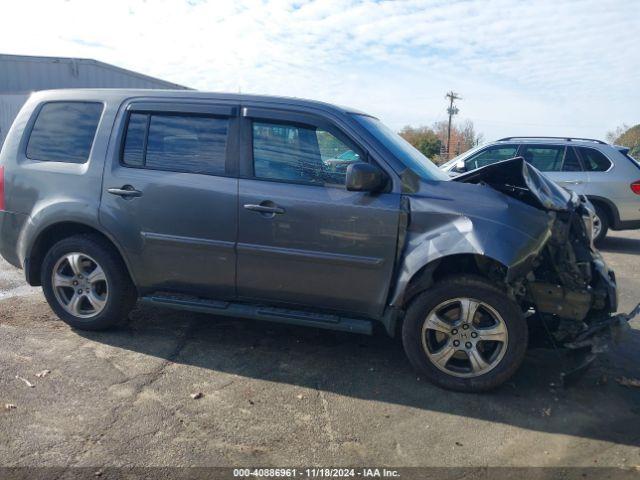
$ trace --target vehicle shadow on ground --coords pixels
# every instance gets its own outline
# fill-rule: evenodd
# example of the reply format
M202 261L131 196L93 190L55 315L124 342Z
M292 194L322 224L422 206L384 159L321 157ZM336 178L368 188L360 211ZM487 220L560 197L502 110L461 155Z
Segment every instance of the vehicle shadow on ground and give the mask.
M628 341L615 352L602 356L582 377L566 388L558 387L559 357L557 351L531 350L523 366L513 379L498 390L487 394L464 394L445 391L418 377L406 360L400 343L383 335L365 336L184 312L179 312L144 306L135 310L127 327L105 332L76 332L89 339L123 349L167 359L173 362L270 382L278 382L330 392L349 397L409 406L414 408L502 423L526 429L584 437L621 444L640 446L640 389L619 386L616 377L639 377L637 365L640 358L640 331L633 330Z
M621 253L636 254L640 255L640 239L619 237L620 236L609 236L604 239L599 246L598 249L604 252Z

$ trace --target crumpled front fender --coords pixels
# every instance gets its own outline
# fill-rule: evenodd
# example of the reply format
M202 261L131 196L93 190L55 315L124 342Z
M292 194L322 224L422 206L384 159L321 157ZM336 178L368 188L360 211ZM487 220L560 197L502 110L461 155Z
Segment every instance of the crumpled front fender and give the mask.
M506 196L488 187L450 182L447 193L466 200L463 205L460 201L452 202L450 196L437 196L437 186L430 186L430 196L410 196L403 204L409 218L403 250L397 270L397 277L390 301L391 307L402 307L409 282L422 269L440 259L454 255L465 254L479 255L493 260L506 267L507 281L520 277L530 270L533 261L550 237L553 215Z

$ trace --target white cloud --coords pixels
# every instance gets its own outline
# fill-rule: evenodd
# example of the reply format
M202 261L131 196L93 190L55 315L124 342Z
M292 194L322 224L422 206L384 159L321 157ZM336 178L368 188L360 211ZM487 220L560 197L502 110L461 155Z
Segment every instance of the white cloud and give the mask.
M255 0L237 1L108 1L22 1L3 8L3 26L0 30L0 52L21 54L90 57L201 89L293 95L347 104L377 114L397 129L405 124L428 124L445 116L444 93L451 88L463 94L460 117L472 119L488 138L513 134L542 134L604 136L605 131L620 123L638 124L640 107L640 56L634 23L640 16L640 2L587 0L522 2L514 0L448 2L444 1Z

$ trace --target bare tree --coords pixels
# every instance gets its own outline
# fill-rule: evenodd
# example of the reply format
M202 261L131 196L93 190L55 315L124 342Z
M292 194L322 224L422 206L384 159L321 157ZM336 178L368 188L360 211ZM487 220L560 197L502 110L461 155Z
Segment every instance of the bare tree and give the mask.
M626 124L622 124L616 128L612 131L607 132L606 137L607 142L612 143L612 144L616 143L617 139L621 137L629 128Z
M474 124L471 120L467 120L459 126L452 125L451 130L451 135L450 139L451 149L447 156L449 159L468 150L481 142L483 137L482 135L476 132ZM448 137L448 121L440 121L433 124L433 129L444 145Z

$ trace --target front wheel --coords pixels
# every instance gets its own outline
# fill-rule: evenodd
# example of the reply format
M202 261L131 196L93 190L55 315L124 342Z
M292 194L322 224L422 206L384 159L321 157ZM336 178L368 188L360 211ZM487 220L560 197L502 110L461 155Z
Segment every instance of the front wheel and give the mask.
M77 235L59 241L46 253L41 272L41 281L46 299L57 316L74 328L89 330L99 330L111 327L126 317L136 301L137 294L124 265L117 252L103 239L94 235Z
M444 388L458 391L475 392L490 390L507 381L521 365L527 348L528 336L527 324L517 304L509 299L504 292L481 277L469 276L456 276L444 280L417 296L411 303L405 315L402 332L402 339L406 354L416 370L434 383Z

